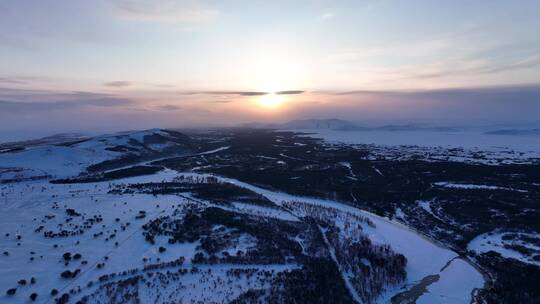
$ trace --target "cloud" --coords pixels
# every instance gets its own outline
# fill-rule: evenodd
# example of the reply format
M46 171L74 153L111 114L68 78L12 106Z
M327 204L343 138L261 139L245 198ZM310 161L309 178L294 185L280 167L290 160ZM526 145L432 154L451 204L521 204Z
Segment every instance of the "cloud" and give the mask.
M406 98L442 102L448 102L467 103L473 105L479 105L481 104L486 106L486 111L489 111L489 105L504 104L508 105L521 103L520 105L525 107L524 103L532 103L540 105L538 101L540 97L540 84L532 84L530 85L500 86L469 88L459 88L417 91L400 93L394 92L394 95L401 95Z
M0 84L15 85L21 85L28 84L40 81L41 82L45 82L49 80L49 79L45 77L29 76L0 76Z
M487 74L496 73L507 71L512 71L532 68L535 67L540 66L540 55L536 55L525 59L505 64L498 65L490 67L487 67L479 71L479 73Z
M221 104L233 102L233 100L210 100L205 102L210 103L223 103Z
M268 92L248 91L205 91L196 93L194 94L198 94L217 95L229 95L248 96L259 96L266 95L269 93Z
M366 90L323 92L310 92L310 98L323 101L320 105L299 106L292 111L295 118L324 117L330 116L369 123L384 124L426 123L438 125L485 126L491 124L502 124L533 123L538 126L540 109L540 83L538 84L483 87L471 87L417 90L388 90L372 91Z
M389 91L366 90L355 90L343 91L323 90L315 90L317 91L313 91L310 93L317 95L330 95L334 96L347 95L357 95L376 94L380 94L383 92L391 92Z
M81 109L89 107L124 107L131 106L135 103L130 99L107 94L77 91L71 92L61 92L34 90L0 88L0 112L32 112L77 109Z
M177 1L171 0L110 0L119 12L121 17L128 20L147 22L155 22L180 25L185 26L186 28L199 26L210 22L216 18L219 14L218 10L202 5L200 1L190 0L181 0Z
M137 86L141 86L159 88L172 88L175 86L170 84L156 83L140 82L130 81L120 80L118 81L111 81L103 83L104 86L108 87L117 88L121 88Z
M293 95L302 94L306 91L300 90L291 90L287 91L279 91L275 93L278 95Z
M314 94L337 96L369 96L382 99L387 98L392 98L405 101L408 100L451 101L475 104L476 103L519 102L530 102L539 100L540 96L540 84L531 84L529 85L497 86L485 87L472 87L423 90L382 90L378 91L372 90L332 91L315 91Z
M112 81L104 83L105 86L112 87L126 87L132 85L132 82L128 81Z
M161 105L156 107L157 110L164 111L175 111L182 110L183 108L179 106L175 105L171 105L169 104L167 105Z
M511 62L501 63L487 63L479 65L469 64L471 67L452 69L441 69L438 71L419 73L412 73L408 76L404 76L403 79L428 79L469 75L484 75L501 73L526 69L531 69L540 66L540 56L536 55L523 59Z
M1 33L0 34L0 48L11 48L19 50L28 51L32 51L37 49L35 46L29 43L22 37L13 37L10 35L5 35Z
M25 112L48 111L71 109L78 109L91 106L96 107L115 107L121 105L131 104L130 100L122 99L96 99L94 100L77 100L69 101L47 102L17 102L0 100L0 110L7 112Z
M334 14L332 13L326 13L322 15L318 18L321 20L328 20L334 18Z
M540 65L540 41L516 37L513 41L487 39L486 31L489 27L474 25L459 26L450 32L435 36L427 36L421 39L396 39L380 44L352 46L327 55L328 64L342 67L345 71L344 76L338 82L354 85L349 79L358 79L364 86L376 88L392 87L396 88L444 87L474 83L480 84L511 83L516 83L517 79L511 75L518 71L534 72ZM524 81L535 81L533 73L526 73ZM426 80L437 80L432 82Z
M25 84L26 82L21 80L17 78L4 77L0 77L0 83L9 84Z

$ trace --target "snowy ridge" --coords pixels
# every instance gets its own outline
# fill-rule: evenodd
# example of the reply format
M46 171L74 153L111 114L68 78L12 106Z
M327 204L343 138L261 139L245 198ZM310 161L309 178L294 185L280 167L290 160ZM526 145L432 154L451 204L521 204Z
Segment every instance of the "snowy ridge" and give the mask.
M166 131L155 129L142 131L128 132L98 136L73 143L63 144L45 142L45 144L23 146L24 149L11 152L0 153L0 169L5 168L27 170L26 178L46 175L57 178L75 176L85 171L86 167L105 161L123 157L127 155L141 156L161 153L173 148L181 151L188 150L180 140ZM5 179L0 175L1 180Z

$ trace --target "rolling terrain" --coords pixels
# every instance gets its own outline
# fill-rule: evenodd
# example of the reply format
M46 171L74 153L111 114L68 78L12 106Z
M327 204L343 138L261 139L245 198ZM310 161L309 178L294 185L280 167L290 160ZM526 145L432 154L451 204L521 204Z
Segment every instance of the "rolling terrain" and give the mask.
M0 287L5 291L1 303L179 303L533 303L540 298L533 279L539 276L540 241L538 223L540 182L537 159L502 157L500 153L459 148L395 147L323 141L307 134L263 129L223 129L187 132L154 129L88 138L70 136L3 146L0 155L0 217L1 225Z

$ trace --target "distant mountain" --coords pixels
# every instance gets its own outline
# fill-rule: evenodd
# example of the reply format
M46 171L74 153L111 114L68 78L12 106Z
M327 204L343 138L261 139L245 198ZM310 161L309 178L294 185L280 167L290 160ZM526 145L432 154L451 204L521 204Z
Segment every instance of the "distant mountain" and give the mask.
M386 125L384 126L377 127L371 128L368 129L370 130L385 131L421 131L442 132L455 132L459 131L458 129L449 127L430 127L426 126L410 125Z
M486 132L483 134L492 135L503 135L524 136L540 136L540 129L500 129L502 130L497 130Z
M297 130L302 129L310 130L315 129L323 129L343 131L420 131L445 132L455 132L459 130L449 127L436 127L422 126L410 124L400 125L386 125L373 127L369 127L356 123L350 121L332 118L334 119L317 119L295 120L284 123L278 124L251 123L243 125L244 127L251 128L287 129Z
M352 122L344 120L338 119L332 118L334 119L316 119L294 120L284 123L279 124L277 123L270 124L258 123L250 123L243 125L243 127L252 128L258 128L281 129L330 129L334 130L357 129L362 129L364 128Z
M280 125L280 128L289 129L335 129L333 130L358 128L359 126L349 121L337 119L308 119L306 120L294 120Z

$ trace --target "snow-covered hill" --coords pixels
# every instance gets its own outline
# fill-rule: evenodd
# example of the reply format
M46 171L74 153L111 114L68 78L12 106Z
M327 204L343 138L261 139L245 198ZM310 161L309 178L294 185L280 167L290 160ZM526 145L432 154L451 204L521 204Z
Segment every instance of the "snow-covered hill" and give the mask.
M57 136L36 140L2 145L4 151L0 153L0 181L11 180L15 178L28 179L46 176L61 178L73 176L83 173L88 169L98 170L112 168L107 166L95 167L90 166L113 160L126 160L126 165L131 163L128 159L135 161L155 157L160 155L185 154L193 151L188 137L180 133L167 130L151 129L153 130L126 132L99 136L90 138L78 136Z

